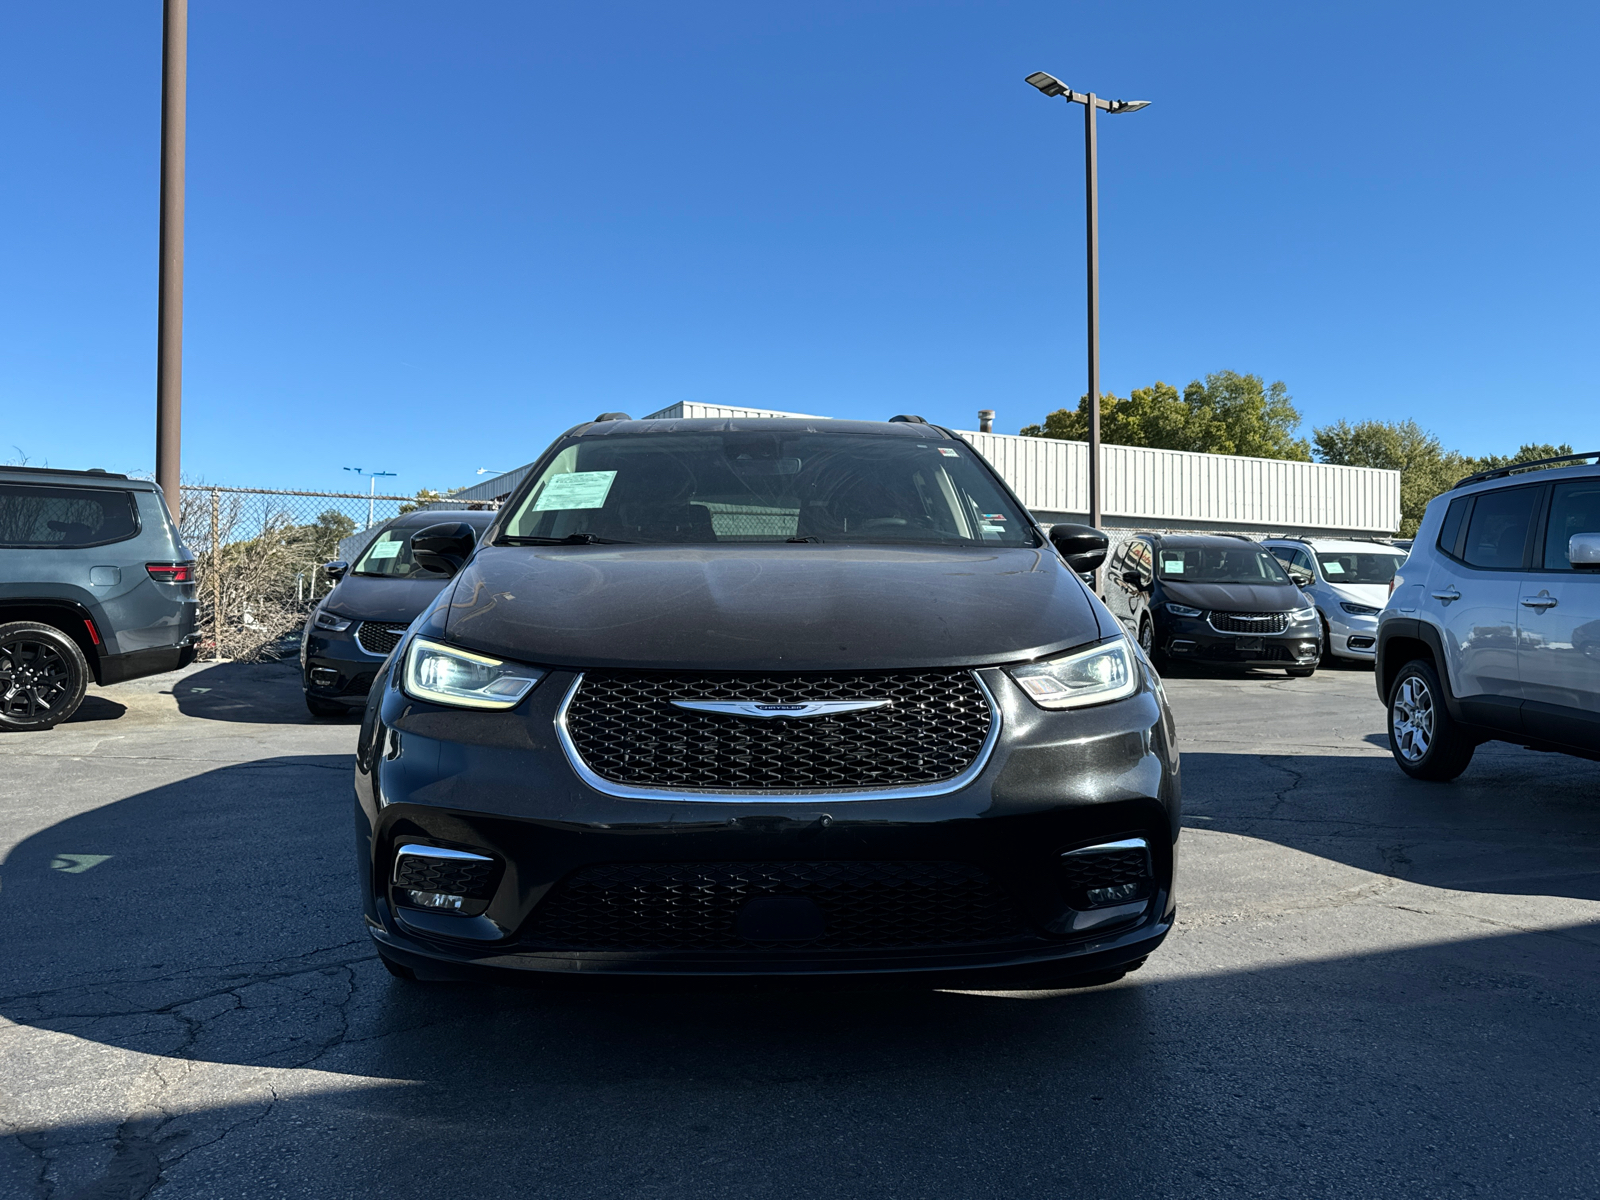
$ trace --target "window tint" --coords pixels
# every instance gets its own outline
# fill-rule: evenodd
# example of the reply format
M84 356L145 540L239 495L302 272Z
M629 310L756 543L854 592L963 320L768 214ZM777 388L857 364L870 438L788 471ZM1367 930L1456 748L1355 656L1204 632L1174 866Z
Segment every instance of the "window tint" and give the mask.
M1437 544L1444 552L1453 556L1457 555L1457 546L1465 517L1471 503L1471 497L1460 497L1450 503L1441 526Z
M11 548L66 548L96 546L130 538L138 534L137 512L132 494L123 490L0 484L0 546Z
M912 437L795 431L734 430L700 433L617 433L579 438L562 448L542 471L504 528L504 541L531 543L592 540L638 543L714 543L812 541L853 543L1036 546L1033 528L965 443Z
M386 530L372 542L353 568L353 574L414 579L442 579L447 577L423 567L413 559L410 544L412 537L428 526L413 526L404 528Z
M1463 558L1469 565L1494 569L1513 569L1522 567L1527 536L1541 488L1524 487L1483 493L1477 496L1468 526Z
M1543 562L1546 569L1570 570L1569 541L1573 535L1581 533L1600 533L1600 479L1559 484L1554 489L1546 535Z
M1158 556L1160 577L1164 580L1184 581L1200 583L1263 584L1286 584L1290 582L1274 555L1253 544L1241 541L1238 545L1218 546L1162 546Z
M1322 567L1324 576L1330 583L1359 584L1389 584L1405 556L1391 553L1320 553L1317 558Z

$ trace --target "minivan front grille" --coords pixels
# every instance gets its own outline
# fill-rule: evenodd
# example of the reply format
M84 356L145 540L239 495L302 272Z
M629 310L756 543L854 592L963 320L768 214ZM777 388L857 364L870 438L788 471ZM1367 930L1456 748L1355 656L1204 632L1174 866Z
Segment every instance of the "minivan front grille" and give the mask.
M357 640L363 649L371 653L386 656L395 648L404 632L409 627L407 623L366 621L361 624L357 633Z
M538 908L524 943L530 947L604 951L636 950L891 949L991 943L1015 940L1026 935L1013 902L979 866L957 862L823 861L819 862L719 862L606 864L584 868L561 882ZM796 935L771 937L747 920L749 902L770 903L775 896L813 902L821 917Z
M1209 614L1209 622L1214 629L1222 633L1254 635L1275 635L1283 633L1288 627L1289 614L1285 612L1261 613L1239 613L1214 611Z
M633 787L681 789L700 792L827 791L932 785L954 779L978 761L995 719L987 696L971 671L943 671L796 676L713 676L597 672L584 675L564 714L573 749L588 769L606 781ZM673 705L673 700L802 704L815 701L888 701L877 707L805 717L771 717L692 711Z

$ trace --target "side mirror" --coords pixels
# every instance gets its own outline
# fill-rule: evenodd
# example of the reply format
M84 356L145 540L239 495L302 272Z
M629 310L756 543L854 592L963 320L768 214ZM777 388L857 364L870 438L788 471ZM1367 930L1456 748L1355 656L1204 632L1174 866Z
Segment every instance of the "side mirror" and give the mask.
M1140 571L1136 568L1125 569L1122 575L1122 582L1131 587L1137 587L1142 586L1143 581L1143 577Z
M350 565L347 561L338 560L324 564L323 571L332 579L337 581L343 578L348 571Z
M426 527L412 536L410 543L412 558L419 565L428 570L451 576L458 573L477 545L474 527L464 522L450 522Z
M1575 570L1600 571L1600 533L1580 533L1572 536L1569 540L1569 561Z
M1059 523L1052 526L1049 532L1049 538L1054 548L1062 555L1070 569L1081 574L1098 569L1105 559L1109 544L1108 535L1093 527L1075 523Z
M1311 573L1302 567L1291 566L1286 569L1291 581L1297 586L1304 587L1311 585L1314 581Z

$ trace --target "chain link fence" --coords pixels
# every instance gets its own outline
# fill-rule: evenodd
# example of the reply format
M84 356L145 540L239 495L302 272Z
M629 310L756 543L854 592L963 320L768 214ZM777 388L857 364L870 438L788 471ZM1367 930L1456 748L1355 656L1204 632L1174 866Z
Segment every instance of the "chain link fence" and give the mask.
M396 517L421 510L448 512L492 509L493 502L459 501L424 493L423 497L186 485L181 490L179 527L184 541L194 554L202 658L259 661L283 656L286 636L301 627L309 611L333 588L324 564L342 558L351 560Z

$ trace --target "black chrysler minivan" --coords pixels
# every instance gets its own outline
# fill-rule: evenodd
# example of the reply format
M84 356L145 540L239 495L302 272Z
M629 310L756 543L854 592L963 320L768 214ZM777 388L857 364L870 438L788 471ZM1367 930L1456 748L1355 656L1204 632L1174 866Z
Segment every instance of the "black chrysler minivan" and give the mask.
M803 419L631 420L610 414L566 433L537 462L475 547L471 530L448 521L412 536L416 560L454 578L410 628L373 686L359 740L355 786L358 856L368 927L389 969L403 978L457 978L492 968L533 976L786 975L874 976L1004 987L1107 983L1139 965L1171 929L1180 778L1172 722L1158 676L1077 575L1104 558L1105 535L1081 525L1042 530L984 461L956 435L912 417L882 423Z

